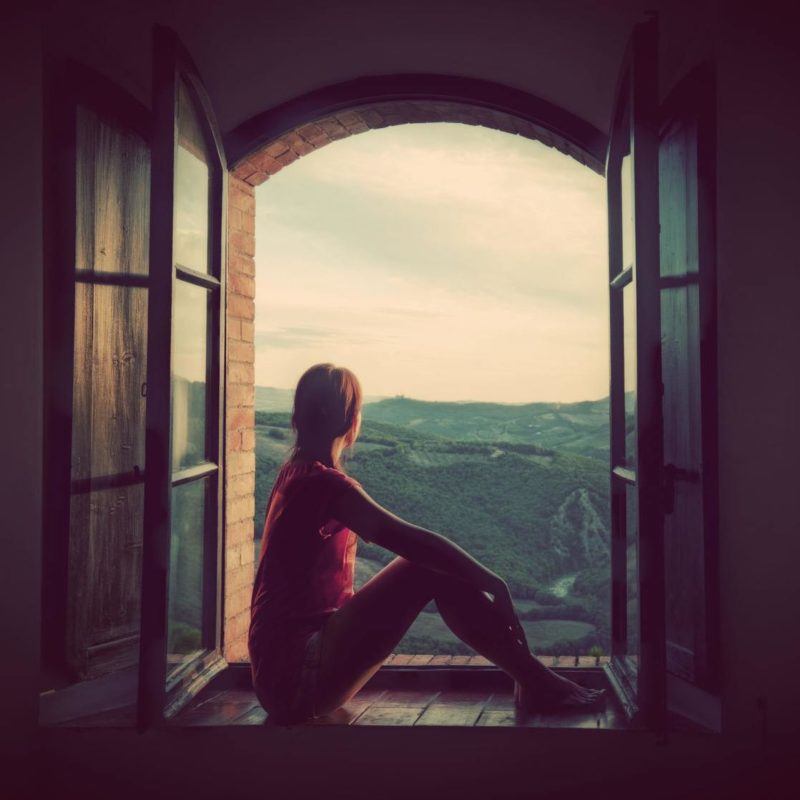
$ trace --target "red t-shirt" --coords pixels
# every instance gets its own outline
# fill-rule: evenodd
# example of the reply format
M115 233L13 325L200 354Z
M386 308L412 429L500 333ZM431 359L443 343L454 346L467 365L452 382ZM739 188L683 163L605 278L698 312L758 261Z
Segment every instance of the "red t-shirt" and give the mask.
M315 461L287 463L280 470L269 498L259 560L253 587L248 641L254 682L263 685L271 683L289 667L292 654L299 656L304 641L312 631L319 629L327 618L352 597L357 535L330 516L330 504L336 494L360 483L339 470Z

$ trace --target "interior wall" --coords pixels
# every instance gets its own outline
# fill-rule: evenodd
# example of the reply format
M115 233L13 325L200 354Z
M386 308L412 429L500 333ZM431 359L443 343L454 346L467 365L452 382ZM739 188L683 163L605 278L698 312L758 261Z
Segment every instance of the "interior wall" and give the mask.
M780 15L764 10L761 16L753 14L752 4L729 3L720 14L717 35L718 71L718 268L720 460L720 521L722 656L724 670L723 721L726 730L751 737L797 731L800 708L800 635L800 580L800 492L797 487L800 446L800 310L800 258L798 254L800 106L797 87L800 65L795 29Z
M40 575L41 562L42 372L42 87L41 48L37 14L30 11L5 19L0 29L0 76L4 130L0 140L0 161L3 165L3 182L0 194L0 241L2 247L0 265L0 440L3 454L0 476L0 610L3 647L0 663L0 749L24 749L32 738L38 707Z
M713 30L717 55L719 91L718 207L721 471L721 565L722 639L725 673L723 714L726 729L744 736L760 736L765 722L767 733L795 730L800 688L795 678L800 656L797 613L800 603L797 565L800 561L800 493L796 489L797 455L800 451L797 302L800 278L796 242L799 179L796 146L800 133L796 86L800 65L789 27L780 16L754 18L751 8L729 3L718 9ZM41 51L34 12L20 10L4 24L4 119L13 120L2 136L4 175L2 227L3 289L0 293L3 392L2 435L5 456L0 491L0 520L5 578L0 585L4 640L2 696L4 730L18 745L35 720L38 657L41 514L41 210ZM308 41L303 51L303 75L327 83L328 65ZM111 76L146 93L146 82L132 79L126 62L97 57ZM137 56L144 65L149 59L149 43L140 23L131 27L131 41L142 45ZM676 32L670 64L684 63ZM82 38L70 39L66 31L66 44L78 52Z

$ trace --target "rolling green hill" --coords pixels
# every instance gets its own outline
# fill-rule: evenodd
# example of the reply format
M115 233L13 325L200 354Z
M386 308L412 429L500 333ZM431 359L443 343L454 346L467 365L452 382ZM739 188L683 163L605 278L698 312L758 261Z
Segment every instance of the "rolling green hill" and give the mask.
M601 461L523 441L514 441L507 425L506 439L470 438L455 439L429 433L423 426L462 434L477 431L478 414L470 407L465 420L448 421L442 408L429 425L409 424L418 417L407 417L404 426L373 420L367 410L387 404L408 411L414 401L383 401L365 406L362 432L344 468L360 481L374 499L406 520L446 535L507 580L526 624L530 644L541 652L570 652L608 643L608 592L609 556L607 470ZM292 440L288 413L257 412L256 535L260 535L266 501L277 471ZM444 626L437 613L422 614L403 642L404 652L467 652ZM360 540L357 586L395 556L391 552ZM450 417L459 416L460 407L491 404L440 404L450 406Z

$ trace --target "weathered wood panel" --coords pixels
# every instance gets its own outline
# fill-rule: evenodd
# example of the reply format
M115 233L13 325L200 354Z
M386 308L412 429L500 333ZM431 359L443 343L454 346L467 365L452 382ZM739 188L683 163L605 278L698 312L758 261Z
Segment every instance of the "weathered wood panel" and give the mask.
M660 148L660 174L662 365L664 425L664 459L667 466L671 500L665 523L666 625L668 670L689 680L695 680L699 661L705 660L705 643L707 639L705 606L704 519L702 472L701 357L697 169L697 125L690 121L672 124L662 136Z
M74 346L69 557L67 585L67 662L79 678L93 677L136 662L140 611L145 433L144 385L146 378L147 288L125 284L125 275L145 275L148 269L149 225L149 150L140 136L101 119L89 110L79 106L76 135L76 270L98 274L97 278L83 274L75 284ZM104 283L102 272L119 275L115 283Z
M76 268L83 270L147 274L149 249L149 148L139 135L106 122L86 107L79 106L77 116L76 185L77 216L76 221Z

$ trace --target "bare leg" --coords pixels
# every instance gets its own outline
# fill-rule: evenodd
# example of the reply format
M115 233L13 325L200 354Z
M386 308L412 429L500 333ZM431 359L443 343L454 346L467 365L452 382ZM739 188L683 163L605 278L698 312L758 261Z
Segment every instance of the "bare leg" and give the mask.
M543 665L498 617L491 600L479 590L464 584L455 582L441 587L436 595L436 603L442 617L448 626L460 639L513 677L521 687L523 704L530 709L554 707L561 705L577 707L589 704L601 698L601 693L587 689L559 675Z
M398 557L371 579L347 603L328 619L325 627L317 697L317 714L324 714L340 706L356 693L380 667L424 607L434 598L444 620L457 636L509 674L538 702L550 700L556 703L569 698L579 704L590 700L596 694L561 677L541 664L506 628L485 594L456 580L424 568Z

